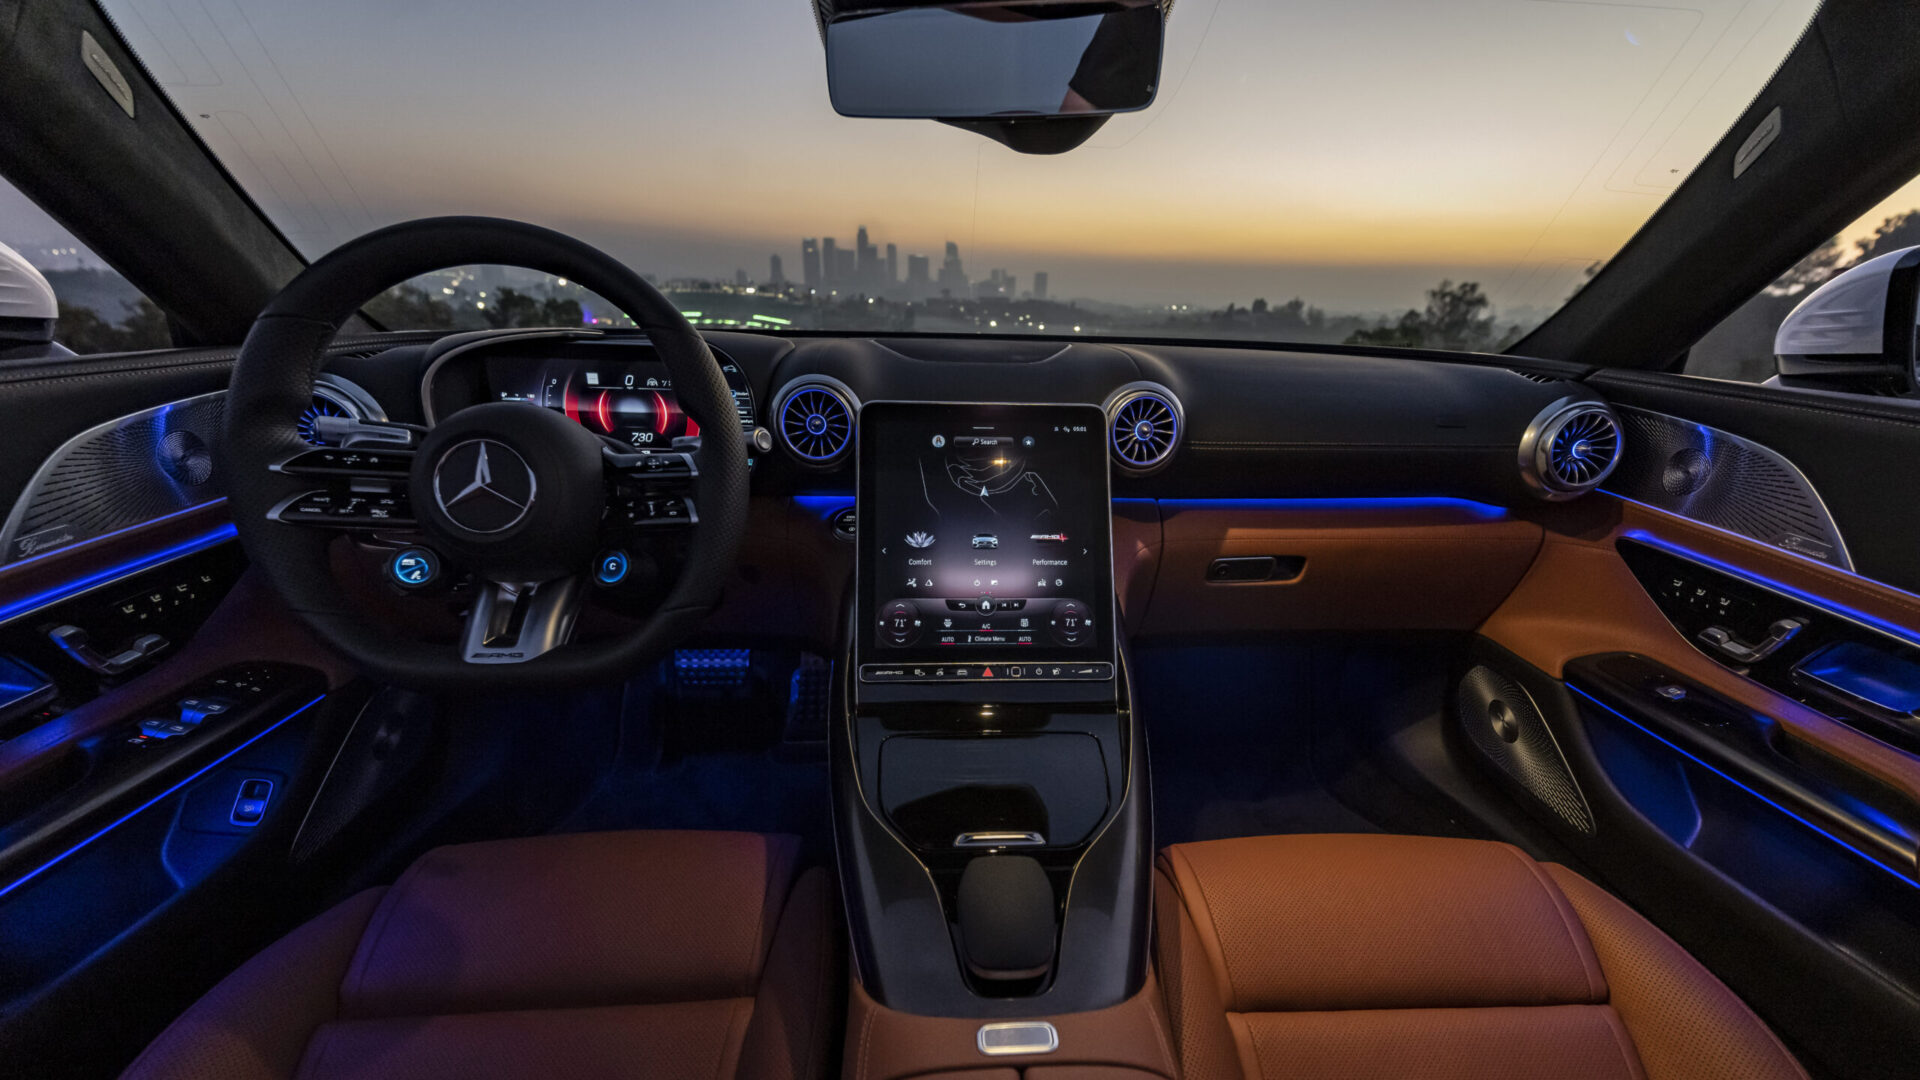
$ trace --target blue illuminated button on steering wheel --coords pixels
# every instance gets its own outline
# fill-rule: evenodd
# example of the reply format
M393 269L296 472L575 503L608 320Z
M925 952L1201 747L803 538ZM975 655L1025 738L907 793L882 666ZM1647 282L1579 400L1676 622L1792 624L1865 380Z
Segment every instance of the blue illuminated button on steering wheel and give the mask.
M616 549L602 553L595 565L595 581L604 586L614 586L624 580L629 570L629 560L625 552Z
M412 547L403 550L396 554L388 566L390 576L401 587L411 589L421 588L433 583L440 576L441 564L437 555L426 548Z

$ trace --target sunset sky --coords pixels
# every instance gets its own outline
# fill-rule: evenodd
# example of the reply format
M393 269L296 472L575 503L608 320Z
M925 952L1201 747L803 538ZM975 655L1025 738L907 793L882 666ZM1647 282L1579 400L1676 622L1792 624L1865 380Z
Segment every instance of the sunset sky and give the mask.
M378 224L431 213L476 212L523 218L576 233L653 274L764 274L772 252L797 276L801 236L851 238L864 223L876 242L936 256L945 240L960 243L970 273L1050 271L1056 295L1123 301L1219 303L1298 295L1334 311L1405 308L1441 276L1481 280L1503 307L1556 307L1589 263L1611 256L1709 149L1791 48L1815 6L1810 0L1681 0L1661 6L1536 0L1179 0L1171 16L1159 100L1145 112L1117 117L1084 148L1060 157L1024 157L974 135L926 121L842 119L829 108L822 51L807 0L407 0L203 0L106 0L105 6L190 121L302 250L314 255Z

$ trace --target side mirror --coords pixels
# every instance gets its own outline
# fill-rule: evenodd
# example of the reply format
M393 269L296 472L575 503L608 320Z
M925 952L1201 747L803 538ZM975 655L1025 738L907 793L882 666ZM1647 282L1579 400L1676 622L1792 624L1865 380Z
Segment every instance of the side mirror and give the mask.
M49 359L72 356L72 352L53 342L59 310L56 295L47 279L22 256L6 245L0 243L0 361Z
M1867 260L1830 279L1800 302L1779 326L1774 345L1778 381L1781 385L1880 395L1916 395L1920 385L1920 247L1909 247Z
M1079 145L1113 113L1141 110L1153 102L1158 87L1164 30L1162 0L1108 0L1101 2L1022 0L982 3L917 3L911 0L815 0L826 53L829 92L836 112L849 117L935 119L985 134L1024 152L1055 153Z

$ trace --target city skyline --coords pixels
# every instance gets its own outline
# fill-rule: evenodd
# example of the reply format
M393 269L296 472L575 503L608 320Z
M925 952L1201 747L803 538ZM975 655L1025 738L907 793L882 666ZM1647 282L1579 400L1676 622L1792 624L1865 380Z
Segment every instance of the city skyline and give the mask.
M802 272L799 285L816 294L836 295L843 290L853 293L870 292L877 296L912 301L940 296L955 298L987 297L1048 299L1049 273L1040 269L1032 272L1032 289L1023 295L1018 286L1019 276L1004 267L992 268L984 279L969 278L956 241L946 241L939 276L932 276L930 256L909 252L906 257L907 277L900 277L899 245L888 241L883 248L871 242L867 225L856 227L854 249L843 249L836 236L803 237L799 242ZM770 255L770 285L784 285L781 256L777 252Z

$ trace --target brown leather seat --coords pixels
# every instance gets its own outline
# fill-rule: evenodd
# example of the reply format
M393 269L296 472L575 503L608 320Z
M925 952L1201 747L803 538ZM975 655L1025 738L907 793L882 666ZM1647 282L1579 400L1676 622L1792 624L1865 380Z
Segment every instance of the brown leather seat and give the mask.
M1264 837L1177 845L1162 853L1157 880L1158 961L1185 1078L1224 1078L1514 1078L1691 1080L1805 1078L1805 1073L1762 1022L1692 957L1620 901L1563 866L1539 864L1509 845L1466 840L1369 835Z
M630 832L557 836L440 848L419 859L392 887L363 892L305 925L246 963L174 1023L125 1074L143 1080L331 1080L350 1077L487 1077L818 1078L827 1068L843 995L838 915L830 875L818 869L795 875L795 840L738 833Z

